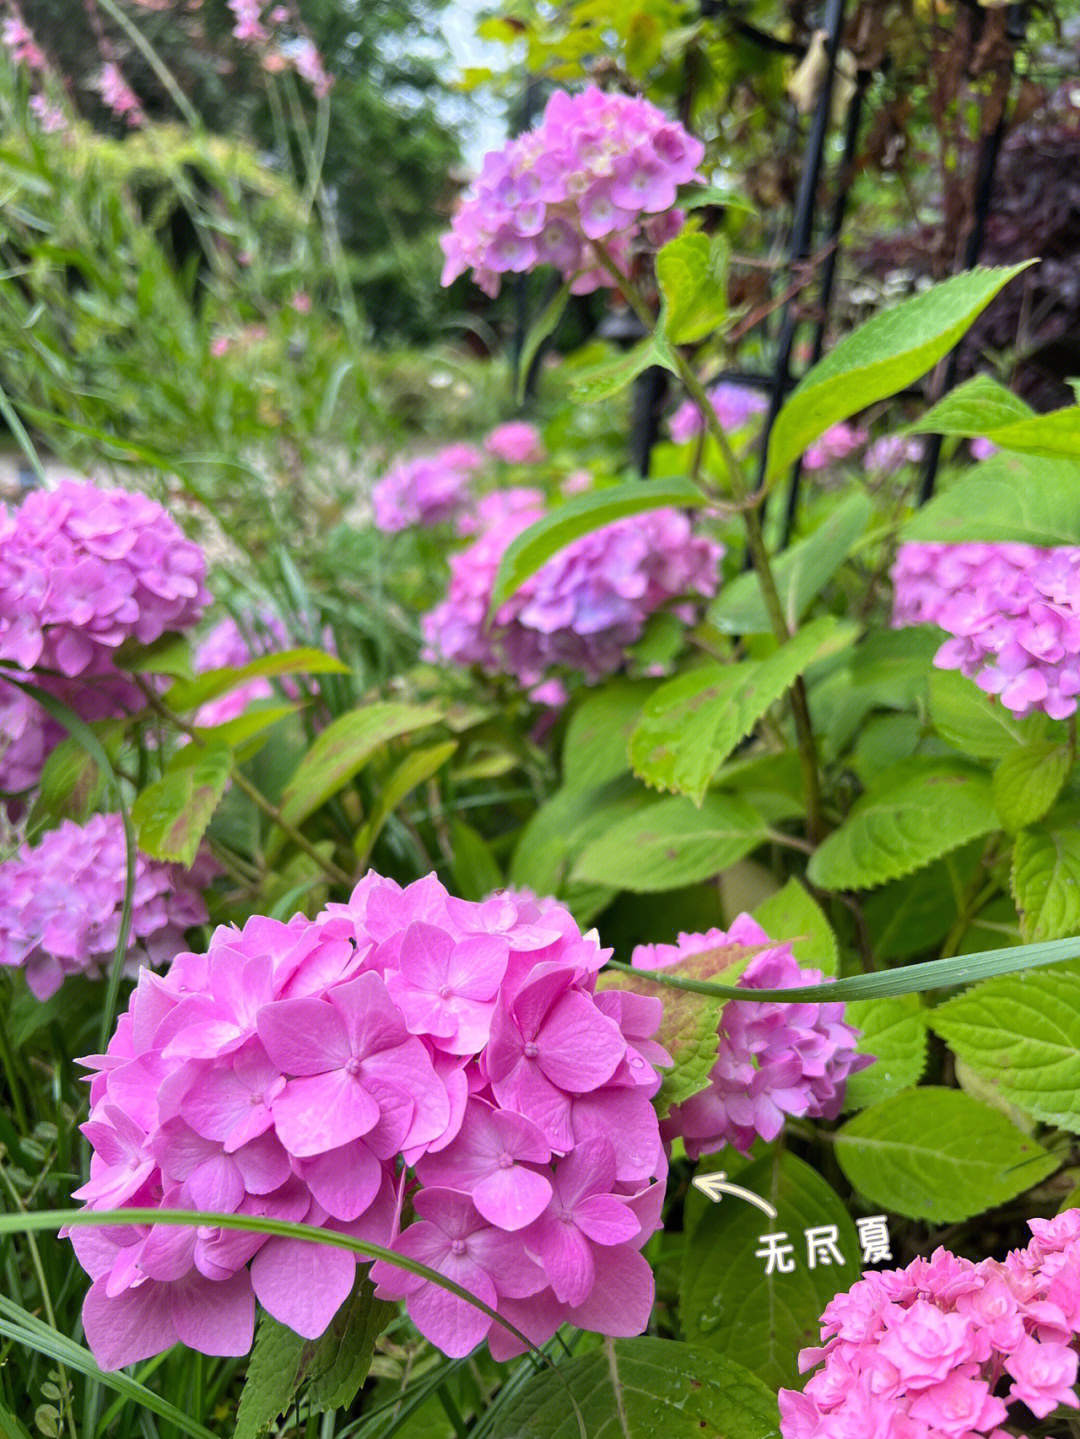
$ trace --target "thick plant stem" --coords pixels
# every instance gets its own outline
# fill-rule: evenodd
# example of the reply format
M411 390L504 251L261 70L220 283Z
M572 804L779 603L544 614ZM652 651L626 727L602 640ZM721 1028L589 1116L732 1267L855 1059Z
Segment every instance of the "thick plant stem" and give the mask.
M709 432L718 444L728 475L729 483L743 514L748 550L773 634L781 645L792 637L764 541L757 504L741 464L699 378L677 347L668 345L666 356L688 394L699 410ZM808 832L814 842L822 838L821 801L817 751L802 676L796 679L791 690L791 705L802 773ZM593 241L595 253L642 324L655 333L656 319L640 291L621 271L602 243ZM721 498L696 471L691 477L711 501Z

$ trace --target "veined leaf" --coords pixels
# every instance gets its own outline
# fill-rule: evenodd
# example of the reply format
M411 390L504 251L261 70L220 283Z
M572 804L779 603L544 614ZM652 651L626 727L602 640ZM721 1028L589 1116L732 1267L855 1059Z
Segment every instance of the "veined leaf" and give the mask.
M1034 413L1026 402L987 375L977 375L952 390L916 421L904 427L902 434L935 433L945 435L988 436L991 430L1029 417Z
M635 380L640 373L653 366L673 368L668 350L660 335L653 335L643 340L627 352L614 359L579 370L574 377L572 393L574 400L583 403L595 403L613 396Z
M298 648L270 655L261 656L242 666L226 667L199 675L190 681L181 680L174 684L165 695L165 702L171 710L183 713L195 709L256 677L276 677L295 674L348 673L350 668L336 657L314 648Z
M354 849L361 862L366 861L387 819L412 790L435 774L456 751L459 743L455 740L448 740L412 750L379 787L376 803L367 819L355 836Z
M874 1056L874 1064L851 1076L846 1083L844 1111L858 1110L882 1101L917 1084L925 1072L927 1052L926 1012L915 995L850 1002L845 1007L845 1020L861 1032L857 1052Z
M1016 752L1019 748L1042 738L1048 725L1047 717L1039 712L1020 720L1001 703L990 698L971 680L958 671L931 669L929 676L929 699L930 717L938 734L962 753L980 758L998 759Z
M131 816L137 831L139 848L152 858L192 865L200 844L225 789L233 764L232 752L225 746L192 747L192 754L179 751L181 763L171 764L163 777L139 793L132 806Z
M839 968L839 954L836 939L831 927L820 907L797 878L791 877L784 886L754 909L752 916L774 942L790 944L795 957L802 967L821 970L825 976L836 976Z
M1020 542L1045 547L1080 543L1080 464L1071 460L1042 458L1003 451L972 467L969 472L940 491L904 525L904 540L946 541Z
M1001 759L993 774L992 791L995 808L1005 828L1014 831L1041 820L1053 805L1069 774L1073 760L1068 745L1051 739L1036 740L1013 751Z
M655 262L657 279L663 299L660 327L671 344L691 344L705 339L723 323L727 312L726 243L722 235L708 236L699 231L685 231L660 249Z
M1021 932L1026 940L1051 940L1069 935L1080 928L1080 831L1073 820L1066 825L1039 825L1021 832L1014 846L1011 884L1021 923Z

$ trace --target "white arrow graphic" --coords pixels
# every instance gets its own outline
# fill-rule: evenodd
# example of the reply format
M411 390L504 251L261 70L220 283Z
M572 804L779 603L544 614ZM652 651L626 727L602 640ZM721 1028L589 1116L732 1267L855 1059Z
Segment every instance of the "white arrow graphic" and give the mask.
M755 1193L744 1187L728 1181L725 1172L718 1171L703 1175L695 1175L692 1180L692 1185L714 1202L720 1202L724 1194L729 1194L751 1202L774 1220L778 1217L778 1211L767 1201Z

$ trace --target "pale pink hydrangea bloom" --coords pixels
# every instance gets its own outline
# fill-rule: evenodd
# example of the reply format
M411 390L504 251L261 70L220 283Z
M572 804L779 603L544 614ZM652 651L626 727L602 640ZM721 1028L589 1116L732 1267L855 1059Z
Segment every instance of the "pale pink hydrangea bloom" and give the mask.
M35 115L43 132L47 134L63 132L68 128L67 118L62 108L49 102L46 96L39 94L34 94L29 101L29 109Z
M1034 1237L1027 1248L1011 1252L1003 1263L990 1259L975 1263L939 1247L930 1259L918 1258L904 1269L868 1272L847 1291L834 1297L822 1315L822 1347L802 1350L799 1366L804 1372L824 1362L802 1391L780 1390L782 1439L848 1439L854 1435L896 1436L900 1439L1007 1439L1004 1423L1023 1423L1026 1415L1009 1413L1009 1406L1020 1403L1041 1420L1061 1406L1080 1408L1076 1392L1080 1336L1080 1211L1073 1209L1052 1220L1029 1220Z
M802 458L803 469L810 472L826 469L835 462L846 458L869 439L866 430L841 422L826 430L822 436L807 448Z
M708 397L723 429L727 432L743 429L754 417L763 413L769 406L765 396L745 386L723 381L708 391ZM693 400L685 400L672 414L669 424L672 440L679 444L686 443L700 435L704 426L704 417Z
M626 648L639 639L650 614L686 595L711 596L717 588L723 546L693 532L690 520L678 510L660 510L616 522L577 539L546 562L496 612L491 626L486 623L494 581L503 554L514 538L544 515L539 495L533 507L524 502L502 510L468 548L452 556L448 596L422 620L428 658L515 676L528 688L541 682L553 668L579 671L591 682L620 668Z
M540 1343L565 1322L620 1336L643 1332L653 1303L653 1279L639 1249L659 1225L666 1165L652 1098L661 1083L653 1063L671 1061L650 1039L662 1016L658 1000L595 992L597 973L607 956L557 903L501 892L478 904L453 898L433 875L406 888L370 872L345 903L331 904L313 921L298 915L287 924L258 917L215 931L207 954L179 954L165 976L144 972L104 1056L91 1056L90 1179L75 1195L92 1207L157 1205L270 1216L346 1233L412 1256L454 1279ZM134 1225L127 1229L73 1228L70 1237L93 1282L83 1308L84 1331L99 1363L111 1369L148 1357L179 1340L205 1353L241 1355L251 1347L255 1301L307 1339L323 1333L354 1283L357 1255L335 1247L223 1230ZM382 1297L403 1298L417 1327L449 1356L465 1355L486 1337L497 1358L520 1352L520 1343L484 1313L383 1260L372 1271ZM406 1189L416 1218L400 1227Z
M487 453L508 464L537 464L545 458L545 451L540 434L536 427L524 421L510 421L499 426L490 432L484 441L484 448Z
M1080 547L1041 548L1015 543L937 543L909 542L900 546L892 572L894 587L893 627L933 622L951 636L938 650L933 663L940 669L958 669L1020 717L1040 709L1056 720L1075 714L1080 693Z
M453 520L465 510L469 501L469 488L473 477L483 463L483 455L472 445L454 443L432 454L401 462L375 483L372 494L375 527L384 532L393 533L414 526L429 526Z
M848 1076L873 1062L870 1056L856 1054L858 1032L845 1022L843 1002L785 1004L751 999L730 1002L722 1008L719 1025L720 1045L708 1088L672 1109L662 1128L666 1141L681 1137L692 1160L730 1144L746 1154L758 1136L769 1142L781 1133L786 1115L834 1119L841 1110ZM688 957L719 946L770 946L769 936L748 914L739 915L726 933L716 928L704 934L680 934L677 944L640 945L630 958L634 968L662 970ZM823 982L822 972L800 967L787 943L767 948L750 962L737 982L740 988L791 988Z
M649 245L661 245L681 229L683 214L674 208L678 186L698 180L704 148L701 142L643 98L605 92L593 87L574 97L560 90L550 98L539 126L486 155L471 193L459 207L442 245L447 259L441 282L448 284L469 269L484 292L497 296L503 272L524 272L545 264L555 266L576 294L613 284L610 275L600 266L589 242L603 241L618 264L627 264L633 246L643 238Z
M96 976L109 970L118 943L126 881L126 850L123 823L119 814L93 816L84 826L67 819L32 846L26 843L0 865L0 965L24 968L31 992L41 1001L50 997L68 975L81 973ZM185 930L208 918L198 885L208 877L205 863L192 875L180 866L162 863L137 854L131 928L127 954L130 970L142 963L160 964L183 944Z

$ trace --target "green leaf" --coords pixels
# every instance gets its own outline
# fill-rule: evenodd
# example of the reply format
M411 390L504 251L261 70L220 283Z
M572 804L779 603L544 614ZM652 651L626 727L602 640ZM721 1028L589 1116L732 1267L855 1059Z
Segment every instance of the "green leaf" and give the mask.
M961 896L971 881L982 850L981 842L975 841L926 868L874 891L863 901L863 912L869 932L872 953L879 962L901 959L906 960L936 949L945 938L956 919Z
M926 1012L915 995L850 1002L845 1007L845 1020L861 1031L857 1052L874 1056L874 1064L850 1077L847 1082L844 1104L844 1111L858 1110L880 1102L917 1084L925 1071L927 1054Z
M297 767L283 791L280 808L285 822L295 825L303 821L353 778L382 745L395 738L437 723L442 717L442 709L433 705L416 705L393 701L377 701L350 711L338 717L320 733Z
M142 645L127 639L113 654L113 660L117 667L128 672L167 676L189 681L193 679L191 642L184 634L170 632L163 635L150 644Z
M1018 1130L1003 1114L957 1090L927 1087L904 1091L860 1113L836 1134L835 1152L846 1177L863 1196L891 1212L933 1223L962 1221L1010 1200L1040 1182L1059 1167L1060 1161Z
M738 1183L770 1201L779 1213L774 1221L746 1202L729 1195L710 1207L687 1240L680 1286L680 1321L687 1340L744 1364L772 1389L802 1386L797 1363L799 1350L819 1342L820 1313L838 1290L845 1289L858 1278L860 1250L854 1224L842 1201L825 1180L802 1160L787 1152L771 1154L739 1172ZM795 1247L793 1271L765 1275L765 1261L756 1256L762 1234L783 1233ZM806 1230L831 1225L836 1227L837 1248L845 1263L808 1264Z
M903 530L903 539L956 543L961 541L1020 542L1045 547L1080 543L1080 463L1002 452L974 466L940 492L908 521Z
M1020 918L1022 936L1029 941L1043 941L1072 936L1080 927L1080 831L1074 823L1065 828L1040 825L1019 833L1014 847L1011 880L1011 888Z
M450 824L450 842L452 851L451 868L457 891L462 898L475 901L482 900L504 884L502 873L489 845L475 829L456 817Z
M1072 766L1072 757L1068 745L1045 739L1030 743L1003 757L993 773L992 791L995 808L1005 828L1011 832L1041 820L1052 807L1066 780Z
M714 876L754 850L766 836L766 828L757 811L738 796L709 794L699 808L685 797L664 798L612 824L605 833L584 848L573 871L572 879L637 892L658 892L688 885Z
M789 629L794 630L811 604L833 577L865 530L872 514L871 502L861 491L854 491L846 497L819 528L784 551L772 561L773 573ZM709 622L722 632L737 634L771 633L772 627L762 598L756 574L748 570L723 587L708 611Z
M183 763L175 767L171 764L164 776L139 793L132 806L131 815L137 832L139 849L153 858L179 862L188 867L193 863L201 841L226 787L233 763L231 751L225 746L191 747L199 756L195 759L181 751Z
M661 508L699 506L704 503L703 494L689 480L668 479L651 481L635 480L573 497L561 503L514 539L502 556L493 589L490 610L491 615L556 553L578 538L625 517Z
M1027 418L1034 413L1023 400L987 375L978 375L953 389L915 422L904 427L902 433L930 433L966 436L988 436L993 429Z
M839 971L839 953L834 933L822 910L798 879L791 877L783 887L756 907L752 916L773 941L790 943L795 957L803 967L819 969L827 976L835 976Z
M368 1375L378 1335L397 1311L395 1305L374 1298L374 1287L362 1270L351 1296L338 1310L324 1334L316 1341L312 1358L309 1398L314 1408L320 1412L348 1408Z
M256 753L269 738L267 731L282 720L297 712L298 706L294 704L274 704L266 700L259 700L243 713L218 725L196 728L195 732L206 745L225 745L232 749L238 762L242 762Z
M707 1349L667 1339L644 1337L604 1341L598 1349L560 1364L557 1372L540 1370L499 1405L490 1439L580 1439L583 1433L590 1439L733 1439L780 1439L775 1395L743 1367Z
M929 371L957 342L1007 282L1029 266L1030 261L1006 268L977 268L951 278L898 305L881 312L838 343L800 382L779 414L770 439L766 480L771 481L784 472L825 429L874 403L891 396Z
M1070 964L1058 969L990 979L930 1011L929 1025L975 1074L989 1082L1004 1099L1038 1120L1080 1133L1080 968Z
M1072 406L1048 413L1032 415L1000 427L985 431L986 436L1003 449L1051 458L1080 459L1080 407Z
M650 785L687 795L700 804L714 775L738 744L809 665L839 644L848 644L852 631L828 615L810 623L765 660L724 665L711 663L680 675L659 687L646 703L630 739L630 761L636 773Z
M1040 738L1045 732L1047 723L1045 715L1037 714L1021 720L999 702L995 702L959 671L933 669L929 677L929 700L930 718L938 734L961 752L978 758L997 759L1013 753L1017 748Z
M170 688L164 698L169 708L180 713L193 710L256 677L277 677L294 674L349 673L349 667L336 657L314 648L298 648L270 655L261 656L240 667L225 667L199 675L190 681L179 681Z
M67 738L49 753L42 769L28 827L32 834L46 818L58 820L68 818L83 824L98 806L105 789L107 778L93 757L77 739ZM118 721L99 721L92 727L114 763L118 757L123 735L123 724Z
M375 804L369 817L356 833L353 847L361 863L366 861L387 819L412 790L435 774L458 749L458 741L448 740L412 750L379 786Z
M239 1402L234 1439L258 1439L290 1406L303 1378L310 1347L305 1340L264 1312L260 1318Z
M645 339L615 359L586 367L577 371L572 380L572 398L579 403L590 404L610 398L630 384L649 367L658 366L669 369L673 368L666 346L658 334Z
M522 404L533 362L544 341L555 331L565 311L569 295L569 285L563 285L530 327L525 337L518 362L517 389L517 404Z
M684 232L662 247L655 259L656 276L663 299L660 326L669 342L676 345L695 343L706 338L721 326L727 314L726 243L722 235L710 237L700 232Z
M628 748L630 735L648 698L657 688L656 681L616 678L597 688L588 691L576 705L568 721L562 753L563 782L566 787L579 790L592 789L626 772L630 767Z
M830 891L867 889L912 872L960 846L997 828L989 778L983 770L956 760L912 758L884 774L875 786L859 799L840 828L827 838L812 856L807 875L815 886Z

